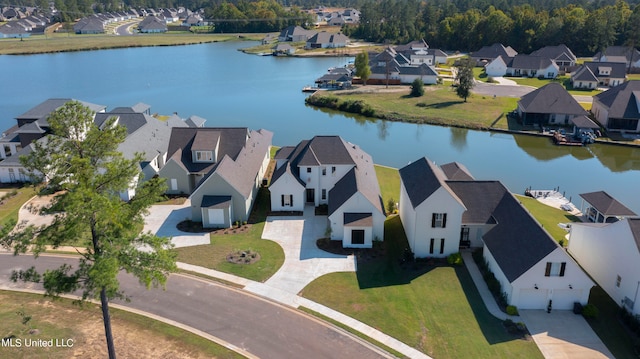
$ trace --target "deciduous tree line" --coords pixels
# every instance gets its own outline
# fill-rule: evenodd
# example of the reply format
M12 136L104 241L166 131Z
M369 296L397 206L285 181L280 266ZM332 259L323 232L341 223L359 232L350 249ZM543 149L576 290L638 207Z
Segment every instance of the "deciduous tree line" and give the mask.
M580 4L568 4L561 0L554 2L533 1L529 4L510 5L507 1L498 1L489 6L485 1L415 0L365 0L360 6L361 16L359 25L345 28L344 33L350 36L376 42L403 43L423 38L433 47L452 50L473 51L496 42L511 46L520 53L528 53L546 45L567 44L577 56L588 56L611 45L628 45L637 46L640 42L640 5L632 5L622 0L607 4L592 2Z

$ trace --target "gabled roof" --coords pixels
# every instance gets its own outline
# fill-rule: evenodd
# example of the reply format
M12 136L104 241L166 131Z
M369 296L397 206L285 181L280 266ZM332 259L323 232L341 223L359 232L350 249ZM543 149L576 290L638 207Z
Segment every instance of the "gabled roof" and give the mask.
M307 42L314 44L326 44L341 43L345 43L350 39L346 35L339 33L336 34L323 31L317 33L309 38Z
M277 169L274 172L271 179L271 183L274 183L281 177L285 174L289 173L292 177L296 179L298 183L304 187L307 185L299 178L298 173L294 172L291 167L291 163L287 161L286 164L285 164L281 166Z
M585 116L577 116L571 119L571 121L576 127L581 128L599 129L601 127L588 117L589 116L583 115Z
M448 180L462 180L460 181L474 180L473 176L472 176L467 168L463 165L457 162L452 162L440 166L441 170L443 171L445 175Z
M605 57L610 61L619 62L628 62L630 58L632 62L640 61L640 53L637 49L625 46L609 46L603 51L597 53L593 58L598 59Z
M446 177L443 171L424 157L404 167L399 170L401 180L404 185L413 208L416 208L440 188L444 187L458 202L462 203L458 197L451 191L449 187L444 184Z
M620 78L624 79L626 76L626 66L624 63L616 62L584 62L583 65L575 72L578 72L584 68L588 68L593 75L598 78ZM600 69L607 67L609 74L602 74Z
M607 216L638 216L633 211L628 208L604 191L595 192L580 194L581 197L595 208L601 213Z
M552 82L521 97L518 102L524 112L531 113L560 114L587 115L586 111L568 92L562 85Z
M400 66L398 69L400 74L410 75L429 76L438 76L437 71L433 67L424 63L418 66Z
M528 55L524 54L519 54L514 57L511 60L507 65L510 68L516 69L539 70L547 69L548 67L553 66L557 67L553 61L549 58L545 57Z
M355 163L347 148L349 146L340 136L316 136L308 141L301 141L291 155L291 162L295 167L306 166L331 165L354 165Z
M372 213L351 213L345 212L343 215L343 220L344 226L359 227L371 227L373 224L373 218Z
M207 120L203 118L195 115L193 115L188 118L185 121L189 127L202 127L206 121Z
M484 59L494 59L500 56L502 56L504 59L514 57L519 53L509 46L505 47L503 44L495 43L489 46L485 46L475 52L471 53L471 58Z
M563 61L571 61L575 62L577 59L571 50L565 45L561 44L556 46L546 46L535 51L531 53L531 55L545 57L556 60Z
M574 81L597 82L598 82L598 78L590 68L590 67L583 64L576 70L571 74L571 79Z
M640 102L639 94L640 96L640 80L632 80L623 83L593 97L608 109L608 114L609 118L640 118L640 110L639 106Z
M424 39L420 39L422 40L418 40L412 41L406 44L400 45L399 45L395 47L397 51L413 50L418 49L427 49L430 47L429 46Z
M143 31L156 30L167 30L166 22L163 20L155 16L146 16L138 25L139 30Z
M15 119L20 120L33 120L38 121L39 126L48 127L47 118L52 112L63 106L68 102L73 101L77 101L94 112L99 112L104 110L106 106L94 104L69 98L53 98L47 100L32 108Z

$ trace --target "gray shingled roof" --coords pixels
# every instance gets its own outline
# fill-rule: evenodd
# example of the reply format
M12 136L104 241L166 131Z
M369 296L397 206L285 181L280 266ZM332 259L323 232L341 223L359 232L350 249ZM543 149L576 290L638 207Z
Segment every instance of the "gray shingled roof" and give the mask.
M505 59L513 57L519 54L512 48L510 46L504 47L504 45L497 43L491 44L493 45L483 47L477 51L471 53L471 58L482 59L494 59L501 56Z
M590 68L590 67L583 64L576 70L571 74L571 79L574 81L588 81L597 82L598 78L593 72Z
M507 63L507 67L516 69L535 70L540 70L545 69L552 65L553 63L551 59L546 57L528 55L524 54L519 54L514 57Z
M615 62L627 62L631 58L633 62L640 60L640 51L631 48L626 46L609 46L603 51L596 54L594 58L598 59L603 56L605 56L611 61L613 57L620 60Z
M599 129L601 127L597 124L587 116L578 116L573 118L572 117L571 121L576 127L581 128Z
M32 108L15 119L20 120L37 120L40 126L48 127L48 123L46 121L47 117L54 111L65 105L67 102L76 101L87 107L94 112L99 112L104 110L106 106L94 104L69 98L51 98Z
M565 45L561 44L562 45L550 46L546 46L535 51L531 53L531 55L545 57L556 60L563 61L571 61L575 62L577 59L571 50Z
M231 196L204 195L202 199L200 207L205 208L211 208L222 209L229 208L231 204L232 198Z
M220 139L220 132L216 131L198 131L195 136L191 146L191 150L199 151L200 150L209 150L214 151Z
M552 82L540 88L521 97L519 104L523 109L524 112L531 113L560 114L585 115L587 114L586 110L572 97L562 85Z
M361 227L371 227L373 224L373 218L372 213L351 213L345 212L343 215L343 220L344 226Z
M133 158L137 152L143 154L143 160L148 161L165 152L171 136L172 128L169 123L161 121L148 115L140 114L145 121L142 125L138 126L138 122L134 122L136 130L130 133L128 128L128 134L124 141L119 145L118 150L127 158ZM123 123L121 118L119 125L127 126L128 120ZM187 126L181 120L181 126Z
M346 148L347 144L338 136L315 136L309 142L302 141L298 146L294 152L293 164L297 167L302 166L311 166L337 164L355 164L354 160Z
M638 102L640 99L633 93L638 93L640 90L640 80L631 80L624 83L599 94L594 96L595 99L608 108L609 118L640 118L640 110L638 107Z
M593 75L598 78L620 78L624 79L626 76L626 66L624 63L614 62L585 62L579 69L575 71L576 73L575 79L582 80L577 76L589 76L581 74L584 72L584 68L588 68ZM599 68L606 67L610 69L609 75L600 74ZM585 77L585 81L589 77Z
M628 218L628 223L629 225L637 247L640 252L640 218Z
M206 121L207 120L203 118L195 115L192 115L185 121L189 127L202 127Z
M292 175L303 187L306 187L306 184L299 178L299 174L292 170L290 162L287 161L286 164L285 164L281 166L277 169L274 172L271 179L271 183L275 183L280 177L286 173L288 173Z
M598 211L607 216L637 216L633 211L628 208L604 191L595 192L580 194L581 197L592 206L598 210Z
M436 71L433 67L424 63L418 66L402 66L398 68L400 74L414 75L429 76L436 76L438 75Z
M401 180L404 185L413 208L417 207L443 185L446 178L442 170L432 163L425 157L424 157L404 167L399 170Z
M452 162L440 166L441 170L443 171L445 175L448 180L459 180L463 181L474 180L473 176L471 174L467 168L463 165L457 162Z

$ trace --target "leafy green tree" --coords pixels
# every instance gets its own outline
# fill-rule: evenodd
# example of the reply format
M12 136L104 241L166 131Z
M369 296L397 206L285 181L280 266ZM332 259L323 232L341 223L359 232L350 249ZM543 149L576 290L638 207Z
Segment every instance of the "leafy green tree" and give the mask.
M369 61L368 52L364 51L357 55L354 61L354 65L356 70L355 75L361 78L365 86L367 81L371 74L371 70L369 65Z
M412 97L420 97L424 95L424 84L422 80L423 79L417 78L412 82L411 89L411 93L410 93Z
M459 97L464 99L464 102L467 102L467 98L470 96L471 90L474 86L473 61L469 58L460 59L458 65L456 66L457 72L455 79L457 84L456 89L456 93Z
M116 149L126 136L126 129L116 124L115 119L111 117L101 129L94 124L92 110L73 100L52 113L48 121L53 134L47 136L47 141L36 142L34 151L20 160L33 176L39 175L48 180L48 186L60 190L54 198L50 209L57 212L53 223L47 227L39 227L20 225L15 230L0 241L5 247L12 248L15 255L31 250L36 256L44 250L46 245L60 246L63 241L72 240L82 242L86 249L80 252L79 264L73 267L66 264L58 268L40 273L33 267L27 270L15 271L12 275L13 280L41 282L48 296L81 291L83 300L100 298L109 358L116 358L109 312L109 301L115 298L128 299L119 288L118 274L122 271L132 274L148 287L164 285L169 274L176 270L175 256L171 249L170 239L140 232L143 225L143 216L164 191L166 185L162 179L150 179L137 186L134 198L127 203L120 199L119 193L130 188L141 174L139 169L140 155L128 160Z

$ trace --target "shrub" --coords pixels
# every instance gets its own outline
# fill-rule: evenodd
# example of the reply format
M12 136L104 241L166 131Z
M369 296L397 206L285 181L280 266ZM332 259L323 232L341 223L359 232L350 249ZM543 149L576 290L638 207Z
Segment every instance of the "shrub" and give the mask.
M412 83L411 87L411 91L410 95L413 97L420 97L424 95L424 85L423 81L419 78L416 78Z
M394 211L396 208L395 204L395 200L392 198L388 200L387 205L387 211L389 214L394 213Z
M420 102L415 105L418 107L426 107L429 105L423 102Z
M558 243L559 243L560 246L564 248L566 244L566 240L563 238L561 238Z
M596 306L592 304L588 304L584 306L583 309L582 313L585 318L595 318L598 316L599 312Z
M506 313L509 315L515 316L519 314L516 306L508 305L506 308Z
M452 253L447 257L447 261L449 265L452 265L459 266L463 264L462 258L460 253Z

